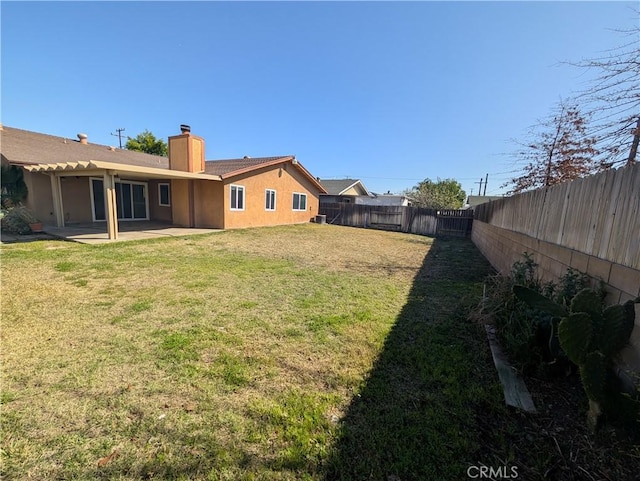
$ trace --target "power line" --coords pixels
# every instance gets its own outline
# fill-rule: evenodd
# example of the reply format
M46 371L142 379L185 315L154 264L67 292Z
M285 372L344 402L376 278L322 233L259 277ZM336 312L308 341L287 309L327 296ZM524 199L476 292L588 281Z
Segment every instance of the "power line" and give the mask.
M119 148L122 149L122 132L125 131L125 128L119 128L121 129L116 129L117 134L111 133L112 136L117 136L119 139Z

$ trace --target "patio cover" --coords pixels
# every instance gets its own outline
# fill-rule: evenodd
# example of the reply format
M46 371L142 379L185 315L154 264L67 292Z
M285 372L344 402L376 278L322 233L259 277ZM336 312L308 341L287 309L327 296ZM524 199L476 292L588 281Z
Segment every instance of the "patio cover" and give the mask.
M49 174L51 179L54 212L56 217L57 227L64 227L64 219L60 178L66 176L75 176L79 175L88 176L102 175L104 181L107 228L109 239L117 239L118 235L115 177L124 175L128 178L180 179L222 181L221 176L203 173L195 173L166 169L123 164L111 162L90 160L86 161L78 161L51 163L41 163L21 165L26 171Z

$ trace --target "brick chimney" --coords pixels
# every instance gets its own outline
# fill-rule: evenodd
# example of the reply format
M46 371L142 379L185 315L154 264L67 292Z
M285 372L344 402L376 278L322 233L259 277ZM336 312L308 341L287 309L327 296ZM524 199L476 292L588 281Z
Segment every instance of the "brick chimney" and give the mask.
M205 143L203 138L191 134L191 129L189 125L183 124L180 126L181 134L169 137L168 141L169 161L169 169L190 172L204 172L205 168Z

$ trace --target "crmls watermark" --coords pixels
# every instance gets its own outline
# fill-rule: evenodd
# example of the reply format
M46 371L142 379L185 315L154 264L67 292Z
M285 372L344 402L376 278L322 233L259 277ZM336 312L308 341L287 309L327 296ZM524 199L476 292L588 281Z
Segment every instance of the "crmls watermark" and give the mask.
M493 479L497 480L502 479L514 479L518 478L518 466L501 466L496 468L488 466L475 466L473 465L468 467L466 473L469 479Z

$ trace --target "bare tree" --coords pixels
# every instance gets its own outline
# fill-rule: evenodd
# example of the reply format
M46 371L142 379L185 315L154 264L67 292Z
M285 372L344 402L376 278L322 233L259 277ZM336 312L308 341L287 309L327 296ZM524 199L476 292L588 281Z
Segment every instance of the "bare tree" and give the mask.
M518 142L520 149L512 154L516 159L526 164L520 175L505 183L502 187L512 186L509 193L517 193L545 186L553 185L575 179L598 171L604 168L595 160L598 153L595 147L596 137L587 135L588 125L587 120L575 103L561 101L552 115L532 128L530 133L532 140L526 143Z
M625 163L630 164L637 160L638 144L640 140L640 26L630 30L621 32L629 39L625 44L608 52L603 56L572 64L585 69L597 71L597 76L590 86L575 98L592 118L592 126L588 133L596 137L600 155L600 161L604 167L611 167ZM640 12L636 11L635 15L640 17Z

